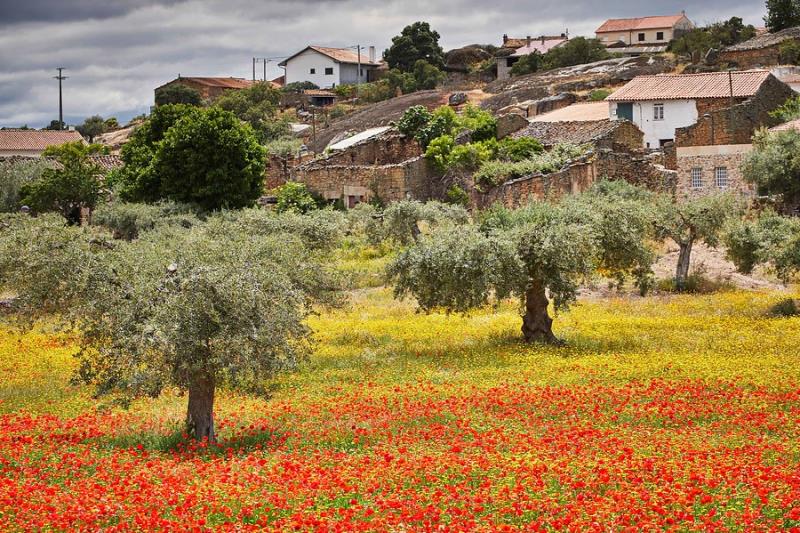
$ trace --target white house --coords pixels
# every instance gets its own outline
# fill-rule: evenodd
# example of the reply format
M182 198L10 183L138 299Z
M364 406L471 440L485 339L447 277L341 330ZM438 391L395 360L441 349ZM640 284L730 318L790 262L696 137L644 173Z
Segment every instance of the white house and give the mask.
M374 70L382 64L375 59L375 47L369 47L368 55L363 54L359 55L355 50L347 48L333 48L317 46L309 46L278 64L285 69L285 84L308 81L322 88L331 88L339 85L369 82L374 80Z
M670 74L636 77L607 98L610 119L629 119L644 132L644 143L647 148L657 148L675 140L675 129L694 125L700 116L712 111L727 108L732 102L737 103L755 96L770 76L769 71L742 71L676 75Z

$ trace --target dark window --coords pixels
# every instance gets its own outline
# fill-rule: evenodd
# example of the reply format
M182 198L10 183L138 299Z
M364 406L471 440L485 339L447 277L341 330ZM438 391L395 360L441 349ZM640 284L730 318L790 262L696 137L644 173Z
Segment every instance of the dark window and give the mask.
M333 75L334 71L333 73L334 69L332 67L329 67L325 68L325 75Z
M644 42L646 39L646 34L644 33L639 33L638 36L638 41L640 42Z
M314 74L316 73L316 69L315 68L311 68L310 70L310 74Z
M657 37L655 38L659 41L663 41L664 39L664 32L657 32Z

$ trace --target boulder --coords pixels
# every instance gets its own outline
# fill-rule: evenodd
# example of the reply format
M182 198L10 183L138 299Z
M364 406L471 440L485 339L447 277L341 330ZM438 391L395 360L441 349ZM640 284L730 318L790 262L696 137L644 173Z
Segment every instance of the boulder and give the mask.
M529 122L525 117L518 114L511 113L499 117L497 120L497 138L502 139L528 126Z
M448 99L449 106L459 106L467 102L468 97L466 93L462 92L455 92L450 95Z

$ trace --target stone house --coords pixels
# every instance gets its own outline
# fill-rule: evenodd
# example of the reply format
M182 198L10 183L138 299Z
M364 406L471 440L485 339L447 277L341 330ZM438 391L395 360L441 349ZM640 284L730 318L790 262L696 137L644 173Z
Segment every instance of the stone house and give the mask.
M198 91L204 100L213 101L226 92L230 90L239 90L251 87L255 82L241 78L225 77L183 77L179 75L177 78L158 87L154 91L155 94L167 87L175 85L183 85L194 89ZM274 83L273 86L278 87Z
M289 180L303 183L312 191L331 201L342 200L347 209L377 196L384 201L394 201L410 198L425 200L431 198L431 186L436 174L424 158L421 148L413 138L409 138L392 129L383 127L369 130L332 144L327 153L289 170Z
M603 23L595 32L596 38L609 48L613 48L614 52L632 56L665 52L670 41L693 29L694 25L686 16L684 11L677 15L618 19L610 19Z
M800 43L800 26L782 30L778 32L759 35L747 41L723 49L719 55L719 61L735 65L743 69L781 65L781 48L784 43L793 42Z
M773 126L776 121L769 113L795 94L789 86L768 75L763 79L754 95L731 106L706 110L694 124L675 130L676 169L678 173L677 192L683 196L696 196L719 190L733 190L745 195L753 194L752 188L742 178L740 167L745 157L752 149L752 137L759 128Z
M0 134L0 156L5 157L19 156L26 157L40 157L44 150L51 146L58 146L70 142L86 142L78 131L70 130L43 130L21 129L1 129Z
M749 101L749 106L774 108L785 101L787 92L792 93L791 89L779 81L767 71L745 71L741 72L719 72L696 74L671 74L637 77L608 97L609 114L612 119L633 121L644 133L644 146L654 150L676 140L676 130L694 125L701 117ZM709 137L709 144L720 144ZM728 133L741 131L735 128Z
M301 82L311 82L323 89L333 88L339 85L371 82L376 79L376 70L382 65L377 59L374 45L368 48L368 56L349 48L334 48L311 45L284 60L278 65L285 70L284 80L286 84Z
M549 50L564 45L569 39L569 34L566 32L556 36L550 36L544 35L534 38L528 35L525 39L513 38L509 38L508 35L503 35L503 42L495 59L497 67L497 80L503 80L511 77L510 71L513 66L521 57L533 53L546 54Z

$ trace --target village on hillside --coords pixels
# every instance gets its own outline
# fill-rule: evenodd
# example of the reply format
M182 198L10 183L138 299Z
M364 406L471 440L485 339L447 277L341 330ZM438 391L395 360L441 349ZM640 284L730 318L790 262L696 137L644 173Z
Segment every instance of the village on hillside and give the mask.
M773 113L800 90L799 27L771 31L744 25L738 18L699 29L684 11L675 15L606 20L591 38L572 36L566 31L538 36L502 36L496 44L467 46L444 53L435 42L418 50L418 57L405 57L403 49L392 47L379 59L375 47L333 48L312 44L279 62L285 74L273 80L257 80L257 58L253 58L253 78L179 76L154 89L155 104L180 103L228 108L259 129L258 123L272 122L259 133L265 145L272 146L266 170L264 203L274 202L274 190L287 182L300 183L326 200L349 207L378 198L383 202L411 198L424 201L459 193L471 207L484 207L498 201L516 207L532 196L583 191L600 177L613 177L691 197L729 188L749 197L756 194L755 185L744 180L739 169L757 131L763 128L788 127ZM565 144L580 146L582 151L546 171L491 176L491 186L480 186L483 160L472 166L435 164L428 142L397 128L405 111L418 105L432 111L447 105L460 114L471 107L489 112L497 124L495 139L533 138L548 149ZM82 126L59 132L57 121L47 130L0 129L0 158L36 158L49 147L80 138L103 146L103 168L111 169L124 165L123 147L145 116L125 125L91 116ZM407 27L397 39L425 39L436 34L425 22ZM470 146L470 135L459 135L454 144Z
M0 42L15 66L0 65L0 90L15 77L42 76L39 40L55 58L85 58L83 70L66 65L47 73L47 97L19 82L21 96L0 95L0 111L48 127L0 126L0 531L233 532L800 532L800 0L765 0L764 27L746 23L763 14L724 4L724 20L700 22L689 6L664 14L656 4L571 2L557 19L558 2L406 2L292 2L253 0L32 1L9 7L0 2ZM228 60L262 37L287 48L281 57L245 57L247 79ZM346 46L363 20L394 26L403 17L384 42ZM61 89L89 72L119 81L66 94ZM493 26L494 43L467 44L477 17ZM98 106L118 105L115 117L100 108L71 125L71 106ZM464 24L455 49L444 50L442 31ZM586 17L582 26L539 28L578 13ZM129 71L152 74L137 98ZM591 35L576 35L577 28L608 17ZM53 115L31 109L52 95ZM726 1L706 0L702 13L715 12ZM109 85L122 92L98 101Z

